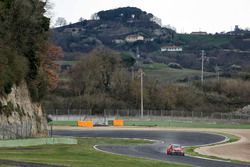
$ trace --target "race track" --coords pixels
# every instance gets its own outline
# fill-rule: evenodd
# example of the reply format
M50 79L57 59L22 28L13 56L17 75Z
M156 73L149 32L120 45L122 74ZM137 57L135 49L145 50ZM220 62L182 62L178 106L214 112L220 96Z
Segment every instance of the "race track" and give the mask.
M165 150L167 145L171 143L177 143L186 146L204 145L223 141L225 138L224 136L206 133L194 132L165 131L137 130L86 130L76 131L58 130L54 131L54 135L66 136L83 137L99 137L122 138L133 138L142 139L157 140L156 144L147 145L125 146L114 146L106 145L96 146L96 149L107 152L121 154L136 157L140 157L160 160L179 163L187 164L195 166L208 167L250 167L250 165L246 165L242 164L228 162L203 159L187 156L172 156L166 155Z

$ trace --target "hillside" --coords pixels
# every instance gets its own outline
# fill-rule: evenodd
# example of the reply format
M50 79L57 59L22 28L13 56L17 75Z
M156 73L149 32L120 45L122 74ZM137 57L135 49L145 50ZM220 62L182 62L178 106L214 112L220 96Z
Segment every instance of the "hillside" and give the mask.
M157 80L160 82L166 83L179 82L185 82L197 80L200 80L201 71L200 70L184 69L186 68L180 69L176 69L168 67L168 65L162 64L154 63L152 64L148 64L143 66L143 67L145 74L146 77L151 80ZM208 78L216 76L216 74L214 73L209 72L205 72L204 75L205 78Z
M205 71L212 72L217 68L227 76L231 76L234 73L246 68L250 65L250 32L237 27L234 31L226 33L207 34L203 35L191 34L177 34L174 30L161 26L161 21L155 16L140 9L131 7L124 8L121 8L99 12L94 14L91 20L84 20L80 22L53 29L53 41L58 45L62 47L65 52L64 61L77 61L85 54L98 47L107 47L120 52L124 52L128 53L135 58L140 54L139 62L146 63L162 63L166 64L173 63L178 63L183 67L189 69L200 70L201 66L201 50L205 50L205 61L204 65ZM160 48L165 46L178 46L184 49L180 52L162 52ZM73 64L69 62L68 64Z
M140 50L147 53L156 50L160 49L161 44L166 44L172 41L175 33L173 30L161 27L155 20L158 20L151 14L149 14L137 8L128 7L126 8L119 8L114 10L102 11L96 14L96 18L93 18L93 20L87 20L66 26L53 29L53 39L55 43L63 48L65 52L88 52L94 48L100 46L104 45L116 50L125 51L131 50L135 52L137 47L140 47ZM144 37L144 41L132 42L127 42L126 39L130 35L139 35Z

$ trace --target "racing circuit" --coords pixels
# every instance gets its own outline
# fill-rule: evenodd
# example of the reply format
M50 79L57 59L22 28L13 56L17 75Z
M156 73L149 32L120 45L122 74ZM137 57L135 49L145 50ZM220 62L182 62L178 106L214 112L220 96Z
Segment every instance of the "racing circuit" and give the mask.
M173 143L177 143L186 146L190 146L205 145L224 141L227 138L221 135L208 133L194 132L187 132L160 130L153 131L151 130L81 130L79 131L61 130L54 131L54 135L64 136L85 137L97 137L120 138L131 138L152 140L156 141L154 144L126 146L122 146L106 145L95 146L95 149L105 152L110 153L125 155L136 157L140 157L178 163L187 164L195 166L208 167L250 167L250 165L245 164L241 164L223 161L217 160L211 160L207 159L188 156L170 156L165 153L166 146Z

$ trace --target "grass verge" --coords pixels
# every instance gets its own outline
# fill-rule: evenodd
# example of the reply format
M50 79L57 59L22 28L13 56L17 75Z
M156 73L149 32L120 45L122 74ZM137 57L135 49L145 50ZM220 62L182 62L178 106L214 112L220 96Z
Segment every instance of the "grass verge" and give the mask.
M125 121L125 126L155 126L173 128L214 128L233 129L250 129L250 124L243 124L237 123L237 124L218 122L214 122L196 121L192 121L172 120L163 120L161 121Z
M59 165L77 167L87 166L90 167L138 167L150 167L154 166L161 167L183 167L186 165L172 164L159 161L148 160L140 158L135 158L124 156L108 154L96 151L93 147L94 145L111 144L119 145L134 144L149 144L153 142L141 140L112 139L102 138L78 138L78 145L48 145L31 147L11 148L0 148L0 159L24 162L42 163L54 165Z
M50 124L48 125L59 126L77 126L77 121L53 121L48 123Z
M143 121L133 121L125 120L125 126L138 126L155 127L153 126L172 128L214 128L233 129L250 129L250 124L232 123L215 122L207 121L203 121L181 120L170 120L150 121L147 120ZM77 122L75 121L53 121L49 124L52 125L53 123L53 126L77 126Z
M0 141L0 148L5 147L22 147L29 146L46 145L63 144L77 144L77 140L72 138L65 138L60 137L56 138L41 138L27 139L9 140L4 140Z

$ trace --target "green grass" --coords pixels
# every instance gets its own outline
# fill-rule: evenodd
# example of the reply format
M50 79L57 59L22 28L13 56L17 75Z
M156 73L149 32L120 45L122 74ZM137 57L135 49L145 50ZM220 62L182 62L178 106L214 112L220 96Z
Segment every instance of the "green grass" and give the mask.
M77 121L53 121L49 123L49 125L60 126L77 126Z
M153 78L163 82L176 81L186 79L184 78L200 77L201 72L199 71L201 70L183 69L176 69L168 67L166 64L154 63L152 64L147 64L143 66L144 71L146 75L146 77L151 78ZM205 72L204 75L205 77L215 75L214 73L209 72Z
M125 126L141 126L152 127L154 126L172 128L215 128L234 129L250 129L250 124L232 123L215 122L210 121L184 120L169 120L149 121L148 120L142 121L138 121L140 120L132 121L124 119L125 120L124 122ZM76 121L54 121L50 123L50 125L52 124L55 126L76 126Z
M199 43L201 45L217 47L219 47L223 45L228 44L231 42L232 38L228 36L205 35L201 35L183 34L177 34L176 37L177 40L180 40L189 45L194 43L195 44Z
M164 120L160 121L125 121L125 126L157 126L161 127L180 128L217 128L234 129L250 129L250 124L235 124L218 122L214 122L198 121L189 121L167 120Z
M87 166L90 167L138 167L150 167L154 166L161 167L182 167L185 165L180 165L167 163L160 161L147 160L140 158L134 158L125 156L115 155L104 153L94 150L93 146L97 144L97 145L106 144L114 144L118 145L127 144L148 144L152 142L140 140L126 140L118 139L96 138L80 138L77 145L55 145L51 146L47 145L36 147L15 148L11 148L7 149L3 148L0 149L0 159L27 162L44 163L54 165L59 165L77 167Z
M68 138L57 137L55 138L35 138L27 139L9 140L0 140L0 148L3 147L15 147L34 146L48 144L52 145L57 144L77 144L77 140L76 139Z

